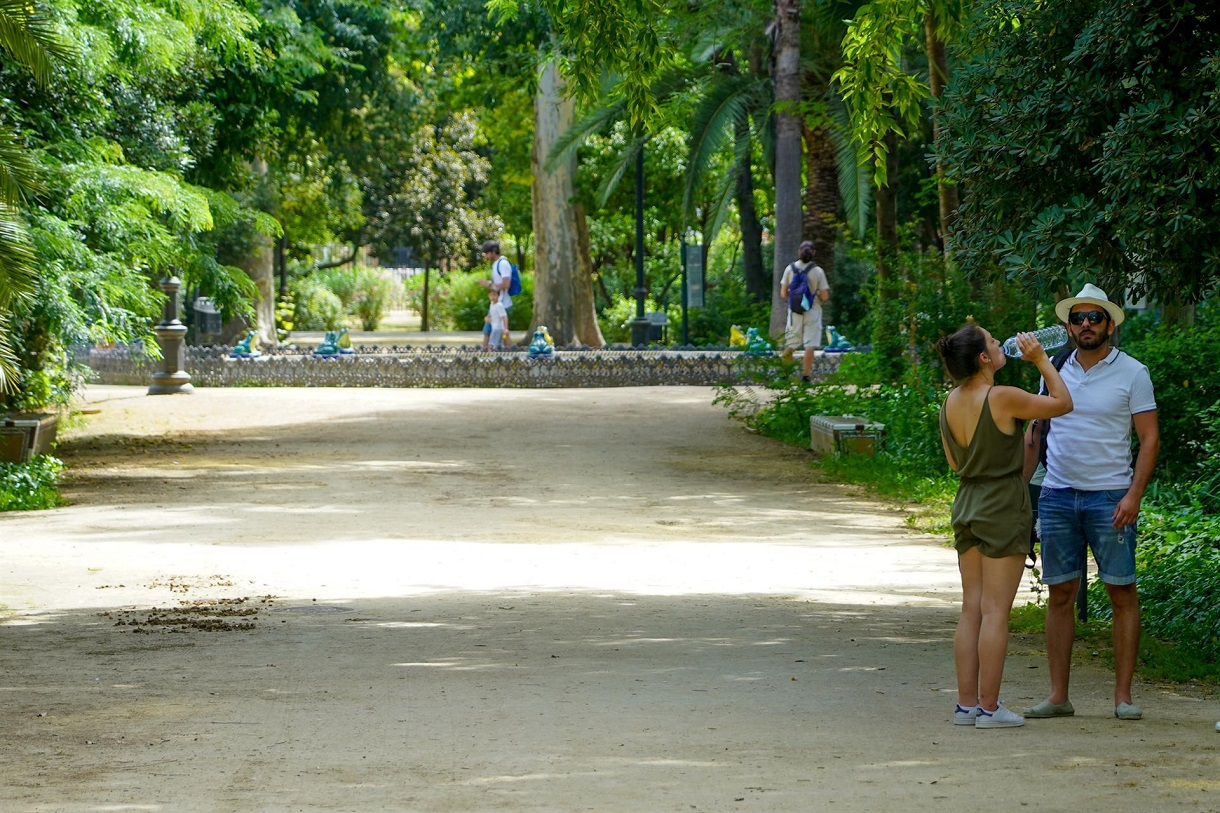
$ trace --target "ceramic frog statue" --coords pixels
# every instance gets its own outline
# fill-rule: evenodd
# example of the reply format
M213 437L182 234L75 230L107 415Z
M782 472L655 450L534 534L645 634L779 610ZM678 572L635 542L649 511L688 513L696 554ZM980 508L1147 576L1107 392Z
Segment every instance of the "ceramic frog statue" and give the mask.
M766 356L773 355L773 351L769 342L759 334L758 329L752 327L747 329L746 336L746 351L747 355Z
M539 326L534 332L533 337L529 345L529 353L531 356L542 355L549 355L553 352L554 346L546 326Z
M259 340L257 331L251 330L243 340L236 345L230 353L230 357L235 358L252 358L261 356L261 352L258 349Z

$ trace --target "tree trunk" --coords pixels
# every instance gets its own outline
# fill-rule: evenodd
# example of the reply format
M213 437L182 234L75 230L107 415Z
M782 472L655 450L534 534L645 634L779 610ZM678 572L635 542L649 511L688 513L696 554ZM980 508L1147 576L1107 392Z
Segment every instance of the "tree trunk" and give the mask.
M785 267L795 259L801 240L801 125L797 110L800 100L800 25L799 0L775 0L777 30L774 61L775 115L775 222L770 333L774 338L783 335L787 314L787 304L780 295L780 281Z
M941 111L939 103L948 80L948 66L945 42L936 35L936 19L930 10L924 17L926 45L929 68L930 91L933 99L932 116L934 143L939 146L944 136ZM958 187L948 181L944 162L938 155L936 170L939 206L940 231L939 241L942 252L951 234L959 206Z
M896 380L901 376L903 351L899 329L905 317L901 299L901 281L899 277L898 198L898 137L891 132L885 136L888 149L886 173L887 183L876 193L878 250L877 265L877 296L874 305L873 352L879 359L878 370L890 380Z
M275 245L272 239L260 233L256 233L254 244L249 254L239 259L236 264L255 282L258 290L258 299L255 303L256 324L252 326L259 333L259 344L274 348L277 344L275 312L276 289L274 255ZM256 159L250 166L257 175L264 177L268 174L268 165L264 159Z
M751 300L758 303L769 302L770 288L763 261L762 250L762 228L758 218L754 200L754 188L750 155L747 149L738 172L735 193L738 210L742 247L742 260L747 292ZM741 120L736 127L735 137L739 142L750 139L748 124Z
M534 177L532 199L535 251L534 288L534 327L545 324L557 345L582 344L599 348L605 344L596 318L592 287L592 266L584 211L574 200L575 157L566 160L549 173L543 167L555 143L573 123L575 101L565 93L566 84L559 74L555 59L543 56L535 100L535 132L532 162Z
M815 128L804 127L805 159L804 235L815 245L815 260L826 272L829 279L833 276L835 260L835 247L840 233L836 224L842 204L842 200L839 186L836 148L828 126L823 125Z
M1196 320L1196 305L1180 302L1162 304L1162 316L1165 324L1189 327L1194 325Z

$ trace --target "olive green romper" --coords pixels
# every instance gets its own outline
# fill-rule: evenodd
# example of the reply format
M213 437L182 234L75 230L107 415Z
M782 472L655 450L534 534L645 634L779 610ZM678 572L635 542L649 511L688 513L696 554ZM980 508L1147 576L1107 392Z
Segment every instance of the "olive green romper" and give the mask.
M1032 521L1030 496L1023 475L1023 433L1019 431L1010 437L999 430L991 414L988 391L970 446L963 448L957 443L948 428L943 404L940 417L941 432L958 466L959 488L952 508L951 519L957 550L960 554L977 544L984 555L994 558L1027 554Z

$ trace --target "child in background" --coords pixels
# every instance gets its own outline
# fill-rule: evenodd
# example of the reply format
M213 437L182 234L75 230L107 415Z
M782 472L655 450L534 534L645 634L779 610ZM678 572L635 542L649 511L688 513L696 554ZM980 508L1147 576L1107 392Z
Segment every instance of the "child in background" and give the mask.
M490 331L485 336L485 344L484 349L492 349L496 350L503 349L508 343L507 309L500 302L500 291L491 287L488 292L489 300L489 310L485 320L490 326Z

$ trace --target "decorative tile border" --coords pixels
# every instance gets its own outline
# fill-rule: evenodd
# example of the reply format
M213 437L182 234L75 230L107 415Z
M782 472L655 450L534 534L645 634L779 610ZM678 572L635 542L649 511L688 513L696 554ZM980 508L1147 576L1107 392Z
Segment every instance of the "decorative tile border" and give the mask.
M759 361L737 349L561 349L548 356L531 356L522 349L488 353L465 347L359 347L354 355L325 357L315 356L310 349L286 347L252 359L230 359L230 348L187 347L186 369L194 386L223 387L408 387L535 388L679 385L704 386L742 382ZM160 362L149 359L139 347L104 348L76 347L75 360L93 370L98 383L122 385L148 385ZM837 355L816 358L813 376L821 378L838 368Z

